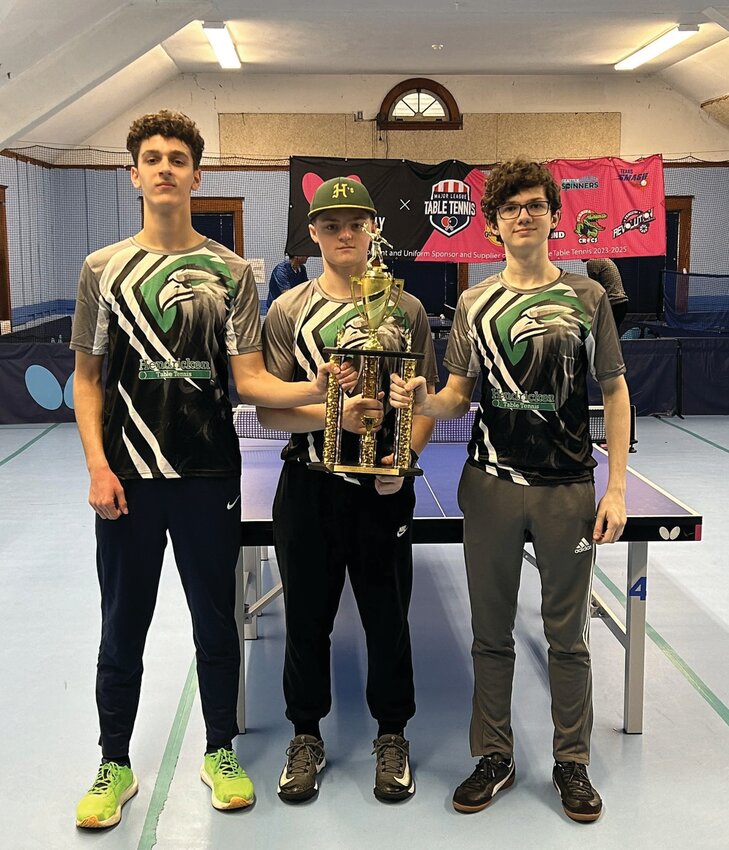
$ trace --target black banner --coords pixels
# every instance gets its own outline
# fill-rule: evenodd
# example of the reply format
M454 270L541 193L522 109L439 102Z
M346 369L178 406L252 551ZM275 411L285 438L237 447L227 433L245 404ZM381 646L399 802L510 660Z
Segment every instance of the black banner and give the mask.
M394 259L451 262L484 262L491 255L493 247L483 238L484 220L480 208L480 200L483 193L484 175L481 170L459 161L453 160L434 165L399 160L347 159L304 157L291 157L290 162L290 196L287 253L318 257L320 250L309 237L307 216L311 198L321 182L342 176L358 180L368 189L378 212L377 221L385 237L395 248L387 251L387 257Z

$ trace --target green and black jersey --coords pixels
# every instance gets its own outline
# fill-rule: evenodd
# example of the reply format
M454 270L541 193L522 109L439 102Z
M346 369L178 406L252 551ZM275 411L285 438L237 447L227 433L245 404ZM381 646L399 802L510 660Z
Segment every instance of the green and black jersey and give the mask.
M596 283L584 276L563 272L556 282L528 291L513 289L497 274L463 293L458 304L444 362L451 374L467 377L482 376L482 393L468 449L471 462L493 475L527 485L562 484L591 480L595 463L590 440L587 377L590 372L599 382L625 373L620 345L606 292Z
M228 392L228 357L261 350L258 296L249 264L220 244L208 239L186 252L166 253L149 250L131 238L89 254L81 271L71 345L74 350L107 357L103 421L104 447L110 466L120 479L232 476L240 473L240 455Z
M263 328L264 355L267 368L271 373L286 381L312 380L316 377L318 366L327 360L323 352L324 348L337 346L356 347L366 339L362 320L350 299L335 299L323 292L317 279L300 285L284 293L272 303ZM417 374L424 375L429 383L435 383L437 379L434 351L427 316L420 302L404 291L394 315L381 326L378 336L385 350L404 351L410 337L410 350L426 355L416 367ZM293 435L282 456L285 461L316 462L321 459L323 447L323 430ZM385 403L386 415L377 438L378 460L392 452L395 412ZM359 438L345 430L342 440L342 463L357 463ZM396 363L386 363L381 372L381 387L387 395L390 371L395 371Z

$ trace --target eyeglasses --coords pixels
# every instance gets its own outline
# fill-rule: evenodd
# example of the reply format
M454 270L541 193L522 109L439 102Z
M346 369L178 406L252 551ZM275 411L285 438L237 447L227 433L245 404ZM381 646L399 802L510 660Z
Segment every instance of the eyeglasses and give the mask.
M530 216L537 217L546 215L550 210L549 202L545 201L533 201L525 204L509 203L497 207L498 216L503 220L512 220L518 218L522 209L525 209Z

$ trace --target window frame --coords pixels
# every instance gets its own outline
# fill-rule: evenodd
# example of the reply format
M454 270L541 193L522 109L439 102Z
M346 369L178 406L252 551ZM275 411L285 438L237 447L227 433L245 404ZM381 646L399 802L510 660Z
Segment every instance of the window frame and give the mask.
M198 213L205 214L233 214L234 252L244 258L243 198L229 198L202 196L191 196L190 210L192 214ZM144 199L140 195L141 222L144 226Z
M444 86L432 80L425 78L411 78L401 82L390 90L383 100L376 120L378 129L383 130L461 130L463 126L463 118L454 97ZM446 111L446 118L442 120L409 120L405 118L393 120L389 117L395 104L406 95L414 91L419 92L427 92L443 104Z

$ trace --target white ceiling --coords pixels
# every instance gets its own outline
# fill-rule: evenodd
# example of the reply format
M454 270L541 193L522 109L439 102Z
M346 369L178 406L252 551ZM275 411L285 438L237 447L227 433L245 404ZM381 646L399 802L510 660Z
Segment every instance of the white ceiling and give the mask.
M233 74L395 74L404 76L481 75L616 75L613 64L678 23L701 23L701 33L638 71L641 75L655 73L696 103L729 94L729 6L706 8L704 0L662 0L660 11L633 0L559 0L551 5L535 0L360 0L351 3L344 0L264 0L235 0L130 0L0 0L0 148L20 139L33 139L33 129L42 126L44 139L80 143L127 108L179 74L217 73L219 69L201 29L201 20L226 20L239 48L244 67Z

